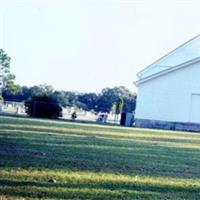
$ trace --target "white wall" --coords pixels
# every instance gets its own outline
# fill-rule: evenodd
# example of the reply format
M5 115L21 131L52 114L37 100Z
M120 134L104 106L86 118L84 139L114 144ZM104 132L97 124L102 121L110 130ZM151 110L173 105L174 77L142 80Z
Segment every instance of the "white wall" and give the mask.
M198 122L193 119L191 111L195 105L192 105L192 94L200 94L200 63L196 63L189 66L172 72L156 78L140 84L138 89L138 93L136 111L136 119L147 119L168 121L183 122ZM198 108L200 116L200 107Z

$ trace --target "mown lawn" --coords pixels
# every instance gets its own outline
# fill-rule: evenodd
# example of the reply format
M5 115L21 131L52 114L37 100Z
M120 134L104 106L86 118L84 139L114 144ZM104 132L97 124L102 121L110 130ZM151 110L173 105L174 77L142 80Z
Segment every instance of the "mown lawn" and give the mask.
M200 134L197 133L175 132L156 130L148 130L132 128L124 128L112 126L106 126L65 122L57 121L29 119L6 117L0 117L0 199L100 199L107 199L105 200L120 199L200 199Z

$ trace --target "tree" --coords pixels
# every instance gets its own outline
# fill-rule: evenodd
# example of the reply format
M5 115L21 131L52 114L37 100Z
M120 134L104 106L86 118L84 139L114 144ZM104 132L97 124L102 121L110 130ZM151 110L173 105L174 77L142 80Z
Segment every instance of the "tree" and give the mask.
M5 53L3 49L0 49L0 95L2 98L2 92L7 89L9 89L10 92L14 93L18 92L19 87L17 87L14 83L15 75L10 72L10 62L11 58Z
M122 112L123 106L123 100L120 96L116 103L115 117L115 121L114 119L115 122L115 124L118 119L119 114Z
M31 88L24 86L20 87L22 86L17 85L18 89L19 88L17 93L13 93L8 89L4 89L2 93L3 99L6 101L12 101L21 102L26 100L30 98L31 98L32 94L31 93Z
M136 99L136 95L137 94L133 93L125 87L123 86L119 86L121 87L107 88L103 89L98 98L97 107L96 111L106 112L110 112L112 110L113 104L117 102L120 97L121 99L122 97L124 106L123 107L123 112L133 112L135 109Z
M95 110L97 106L97 103L98 95L94 93L85 93L83 94L79 94L78 97L78 107L82 108L83 109L88 111L93 110Z
M123 106L123 99L121 98L119 98L116 104L116 109L115 114L118 115L122 112Z
M65 92L61 91L54 91L53 87L48 85L41 85L37 86L34 86L30 88L23 87L23 92L25 93L21 96L26 99L25 104L26 112L29 116L33 117L50 118L57 118L62 116L62 107L64 107L67 105L67 101L66 97Z
M62 116L62 108L58 101L57 102L53 96L54 95L50 95L42 94L44 95L32 96L30 100L25 101L25 109L27 114L31 117L49 118L54 119Z
M78 97L78 93L76 92L71 91L67 91L66 93L65 91L65 95L67 100L67 106L72 107L73 106L77 106Z
M116 95L116 90L113 88L104 88L100 94L99 94L97 103L98 107L97 107L96 111L101 112L110 112L112 108L113 103L117 101L118 97L119 97L117 93Z
M136 94L132 94L134 95L129 96L125 98L124 97L123 112L127 112L131 113L131 112L135 111L136 105L136 101L137 97Z
M46 96L51 95L52 95L54 91L53 87L50 85L43 84L45 85L34 86L30 88L30 95L33 96L48 95Z
M54 91L52 95L54 100L58 102L64 107L66 107L68 102L67 103L67 98L64 91Z
M80 108L87 111L104 112L111 112L115 115L116 108L116 104L119 98L123 98L123 112L132 112L135 110L136 102L136 94L132 92L123 86L111 88L104 88L100 94L92 93L80 93L72 91L62 91L54 90L52 86L46 85L41 85L37 86L29 87L24 86L22 87L18 86L18 93L14 94L7 88L3 90L3 96L4 100L11 101L24 101L30 99L35 96L44 96L42 95L50 96L57 102L63 106L61 107L75 107Z

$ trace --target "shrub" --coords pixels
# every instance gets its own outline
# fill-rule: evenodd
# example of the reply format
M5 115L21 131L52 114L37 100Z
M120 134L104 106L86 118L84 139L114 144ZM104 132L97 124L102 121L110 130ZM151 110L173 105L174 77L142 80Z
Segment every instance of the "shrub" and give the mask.
M25 102L25 109L27 114L31 117L49 118L54 119L60 117L62 117L62 108L58 101L51 96L43 95L39 95L41 96L34 96L30 99L26 101Z

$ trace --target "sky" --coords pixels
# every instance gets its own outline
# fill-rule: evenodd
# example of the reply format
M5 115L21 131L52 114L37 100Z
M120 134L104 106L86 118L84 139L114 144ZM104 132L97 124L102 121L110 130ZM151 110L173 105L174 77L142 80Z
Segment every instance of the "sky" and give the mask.
M16 76L16 83L22 85L30 86L44 84L51 85L56 89L60 90L86 92L100 92L104 87L125 86L133 92L138 91L133 83L137 78L137 73L164 55L200 33L200 27L199 23L200 15L200 1L166 0L155 1L115 0L94 0L90 1L64 0L29 0L23 1L13 0L0 0L0 46L11 58L11 70Z

